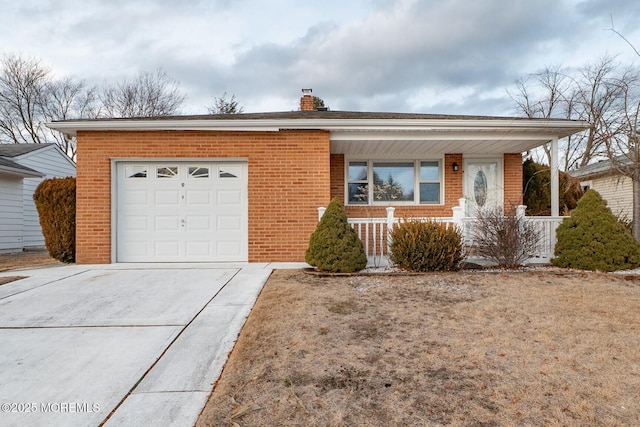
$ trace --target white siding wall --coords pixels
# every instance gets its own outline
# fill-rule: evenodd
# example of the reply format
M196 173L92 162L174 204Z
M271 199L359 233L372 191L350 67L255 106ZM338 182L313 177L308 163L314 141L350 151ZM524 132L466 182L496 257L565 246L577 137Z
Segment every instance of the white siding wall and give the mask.
M606 176L582 182L580 184L590 184L590 188L596 190L607 202L613 214L617 216L621 215L631 220L633 219L633 185L630 178L621 176Z
M0 174L0 253L22 251L23 247L23 240L22 236L23 232L22 208L23 187L22 178Z
M49 147L44 149L38 150L13 159L13 160L22 165L33 169L47 175L43 178L25 178L23 188L23 201L24 205L23 226L24 244L25 248L34 247L40 247L44 246L44 238L42 234L37 211L33 199L33 194L36 188L42 180L55 177L67 177L76 175L75 165L67 159L65 155L55 147Z

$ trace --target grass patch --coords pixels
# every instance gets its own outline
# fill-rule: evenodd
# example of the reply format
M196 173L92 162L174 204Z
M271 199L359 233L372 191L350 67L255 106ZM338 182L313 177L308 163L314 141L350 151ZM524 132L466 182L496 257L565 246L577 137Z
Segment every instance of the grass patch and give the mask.
M609 274L540 272L518 273L438 273L401 277L314 277L298 271L280 270L271 276L258 300L197 425L285 426L476 425L488 426L511 425L616 426L640 424L640 349L636 343L640 329L640 282Z

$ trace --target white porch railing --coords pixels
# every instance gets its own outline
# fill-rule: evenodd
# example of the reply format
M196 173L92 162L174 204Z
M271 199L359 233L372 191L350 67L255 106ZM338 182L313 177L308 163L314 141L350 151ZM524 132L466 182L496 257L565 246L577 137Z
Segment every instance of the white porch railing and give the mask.
M395 208L389 206L386 210L387 218L349 218L348 221L357 233L363 243L367 256L369 266L387 266L389 262L388 258L390 242L389 233L395 225L401 222L402 218L395 217ZM534 223L536 227L541 233L541 238L536 252L528 262L532 263L548 263L553 256L556 239L556 229L562 221L563 217L531 216L524 219ZM411 218L418 220L429 220L454 224L461 230L464 242L468 248L472 248L474 244L473 240L476 218L465 216L465 199L460 199L458 206L453 207L453 216L437 218ZM516 214L524 217L525 206L518 206ZM471 250L468 260L480 260ZM321 206L318 210L319 218L324 214L325 208Z

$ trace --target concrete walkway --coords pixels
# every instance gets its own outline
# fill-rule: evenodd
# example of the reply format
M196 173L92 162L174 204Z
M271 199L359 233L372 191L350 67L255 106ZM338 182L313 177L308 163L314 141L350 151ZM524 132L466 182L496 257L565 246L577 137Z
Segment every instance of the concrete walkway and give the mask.
M29 277L0 287L0 426L97 426L104 422L106 426L160 425L165 426L192 426L203 408L242 327L261 289L274 268L301 267L302 264L117 264L100 266L72 265L0 273L0 276L20 275Z

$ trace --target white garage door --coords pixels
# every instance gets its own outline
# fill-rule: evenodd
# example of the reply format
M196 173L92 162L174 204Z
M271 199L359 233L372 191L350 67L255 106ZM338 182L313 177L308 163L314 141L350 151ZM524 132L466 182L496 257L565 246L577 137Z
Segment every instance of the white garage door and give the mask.
M116 187L116 261L121 262L194 262L217 261L248 261L248 227L247 164L242 162L156 162L152 163L138 162L117 162L116 167L117 176Z

